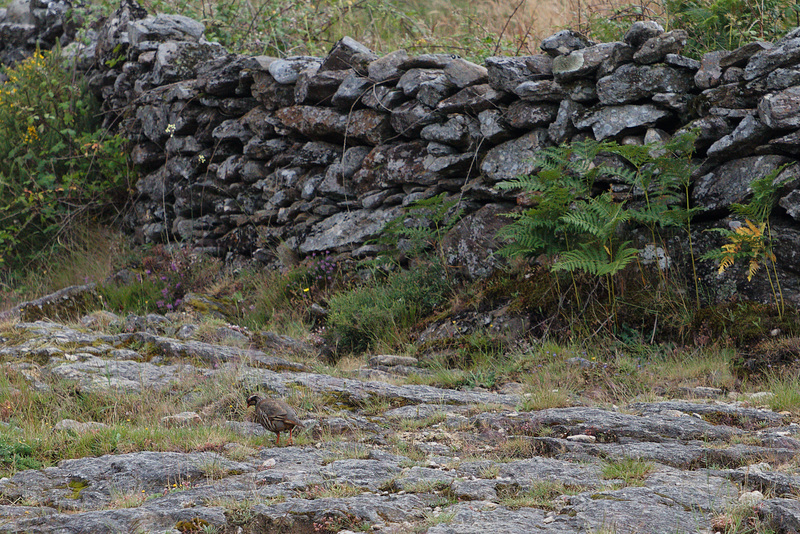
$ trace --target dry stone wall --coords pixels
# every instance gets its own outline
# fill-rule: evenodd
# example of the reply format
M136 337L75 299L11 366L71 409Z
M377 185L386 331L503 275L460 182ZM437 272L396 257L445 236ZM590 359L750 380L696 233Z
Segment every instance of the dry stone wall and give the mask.
M489 57L482 66L450 54L411 55L401 49L381 57L346 36L324 57L275 57L235 55L204 39L202 23L178 15L150 15L132 0L123 0L120 9L99 28L96 41L79 52L82 63L95 65L88 73L92 90L103 100L107 127L123 132L132 142L132 158L141 170L135 205L127 223L144 242L182 241L218 256L252 258L268 264L277 262L276 249L280 243L302 255L325 250L362 258L377 252L368 240L412 203L442 193L458 200L467 215L446 239L448 259L468 276L482 276L494 269L495 231L506 221L500 214L517 209L514 193L496 189L497 183L534 170L530 158L543 147L591 137L629 143L657 142L690 127L699 131L691 201L705 211L698 217L693 241L699 252L719 244L705 229L726 224L730 204L748 199L750 181L788 163L782 176L797 177L800 148L800 28L775 43L755 42L736 50L708 53L699 61L680 55L688 35L682 30L665 31L655 22L636 22L620 42L594 43L572 31L562 31L543 41L542 54L522 57ZM791 179L783 188L771 224L785 297L800 305L800 179ZM738 292L764 301L773 298L766 277L749 282L734 273L720 277L711 264L700 273L716 298L727 298ZM677 258L685 236L675 236L673 253Z

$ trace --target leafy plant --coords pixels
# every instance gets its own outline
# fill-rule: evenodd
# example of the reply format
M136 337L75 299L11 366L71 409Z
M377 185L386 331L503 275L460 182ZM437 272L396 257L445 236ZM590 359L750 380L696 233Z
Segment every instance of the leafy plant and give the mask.
M16 268L47 257L51 250L58 248L58 238L76 222L114 213L129 188L129 171L122 138L108 135L99 128L97 104L88 92L82 77L69 69L58 52L37 52L30 58L3 72L8 79L0 88L0 153L7 155L0 163L0 261L7 268Z
M443 267L438 263L414 265L410 270L399 270L388 274L385 279L375 279L369 284L336 294L329 300L328 338L336 346L347 350L358 351L365 350L381 341L395 345L401 332L432 311L445 300L452 287Z
M779 188L788 181L791 177L779 178L786 166L782 166L764 176L751 182L750 187L752 195L747 204L737 203L731 204L731 212L744 219L744 224L736 220L729 228L717 228L710 230L722 235L728 242L722 245L720 249L712 250L706 253L702 258L719 261L718 273L723 273L734 264L736 260L745 260L748 264L747 280L750 282L762 263L772 266L772 273L768 267L766 273L779 314L783 316L785 305L776 266L776 257L773 251L773 242L769 218L777 201Z
M447 232L460 220L463 210L458 205L458 199L447 199L447 193L442 193L429 198L417 201L407 208L405 214L391 221L386 225L377 241L389 247L390 254L401 254L405 256L418 259L431 250L435 252Z
M614 142L588 140L541 150L534 159L538 173L497 184L500 189L517 189L532 207L513 217L515 221L501 230L500 235L508 244L499 252L507 256L533 256L544 254L550 257L552 271L583 272L595 277L606 277L609 302L613 309L615 305L614 277L635 260L638 250L620 237L624 227L638 223L649 228L654 245L662 240L659 234L661 227L678 226L690 231L689 223L696 210L688 208L689 162L694 136L688 134L659 145L620 145ZM608 191L596 195L597 180L602 177L604 182L622 183L629 187L627 195L620 199ZM578 292L574 277L572 284Z
M773 41L783 36L786 31L800 24L800 6L795 2L788 0L766 0L755 2L744 0L667 0L665 4L667 21L671 27L685 29L689 35L688 54L698 57L706 52L720 49L731 50L750 42L757 40Z

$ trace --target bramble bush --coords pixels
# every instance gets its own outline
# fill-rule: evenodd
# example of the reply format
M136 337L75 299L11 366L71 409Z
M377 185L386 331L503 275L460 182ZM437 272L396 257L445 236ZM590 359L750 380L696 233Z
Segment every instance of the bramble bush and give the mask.
M76 224L99 220L115 212L127 195L130 173L122 138L108 135L100 129L98 104L88 92L82 75L71 70L58 51L40 52L3 72L7 80L0 87L0 152L6 156L0 162L0 267L15 269L46 258L48 254L58 248L58 239Z

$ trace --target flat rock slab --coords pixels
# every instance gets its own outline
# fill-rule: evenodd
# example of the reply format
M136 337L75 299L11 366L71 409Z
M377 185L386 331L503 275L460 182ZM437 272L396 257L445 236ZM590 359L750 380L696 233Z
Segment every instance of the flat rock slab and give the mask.
M663 414L669 411L678 411L688 414L699 414L704 420L716 423L739 424L746 422L759 427L780 425L786 420L785 416L768 409L762 409L743 406L737 403L709 402L711 403L671 400L654 403L634 403L629 405L628 409L644 415L657 414Z
M343 400L359 402L376 397L409 404L437 404L442 405L457 404L489 404L513 406L519 402L519 396L478 391L464 391L421 385L394 385L378 381L363 381L310 373L277 373L269 371L250 370L246 375L246 379L254 385L277 391L285 390L287 384L301 385L313 391L338 394Z
M529 413L495 414L484 413L475 417L476 424L503 429L515 434L535 434L543 428L548 428L559 437L581 434L596 436L598 442L618 442L626 437L633 440L658 442L675 439L688 440L726 440L743 432L739 429L722 425L715 425L693 417L679 417L661 414L641 416L597 408L574 407L547 409Z
M799 477L766 466L794 463L799 448L798 431L781 414L736 403L671 401L631 404L624 412L584 406L517 412L522 396L478 390L461 390L327 376L305 371L303 366L262 351L171 338L141 331L107 335L48 322L15 324L18 335L0 349L8 367L18 369L37 389L57 380L75 383L86 389L161 391L180 381L233 379L242 391L266 390L285 396L304 389L324 397L326 407L317 414L301 414L315 446L273 447L274 437L257 424L240 420L215 423L244 437L263 436L263 448L244 450L234 437L221 452L140 452L65 460L53 467L19 472L0 481L0 531L13 534L63 532L164 532L208 525L220 531L280 531L361 530L376 527L382 532L478 533L495 532L684 534L707 531L714 515L737 504L740 492L758 490L778 496L760 503L756 510L777 534L791 534L800 515L794 497L800 489ZM607 463L626 459L653 462L652 471L633 486L603 474ZM541 508L515 507L510 499L544 487L566 492L541 503ZM388 403L392 407L375 414L374 407Z

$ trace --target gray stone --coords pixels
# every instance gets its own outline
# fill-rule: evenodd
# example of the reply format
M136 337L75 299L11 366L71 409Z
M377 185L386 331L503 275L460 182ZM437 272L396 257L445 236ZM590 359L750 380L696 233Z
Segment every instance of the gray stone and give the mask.
M685 46L688 39L688 33L684 30L673 30L668 32L660 34L650 38L645 42L641 46L633 55L633 59L636 63L643 64L650 64L662 62L668 54L679 54Z
M418 102L412 100L403 104L392 110L390 118L390 124L395 132L406 137L418 137L422 129L426 126L437 122L441 120L440 116L432 109Z
M348 70L330 70L324 71L313 68L301 71L295 83L294 95L296 104L312 104L329 103L340 87L342 83L352 71Z
M759 52L769 50L774 46L770 43L755 41L742 46L732 51L720 59L720 67L724 69L731 67L745 67L752 56Z
M776 93L769 94L764 96L758 105L758 115L765 125L773 129L797 129L800 125L800 87L795 86Z
M353 109L354 105L360 101L372 88L374 84L367 79L351 71L341 83L331 98L331 102L336 108L346 111Z
M698 88L702 89L706 89L717 86L720 82L722 78L722 68L719 63L728 53L724 51L715 51L704 54L701 60L701 64L699 69L695 75L695 83Z
M579 115L583 110L583 106L569 99L564 99L560 103L556 118L548 127L548 134L551 141L558 145L564 143L574 136L577 130L573 124L572 118Z
M312 228L299 247L300 252L305 254L329 250L348 245L363 244L365 240L378 234L385 225L399 214L396 209L377 211L362 210L338 213L326 219Z
M766 125L753 113L747 115L731 133L723 137L714 143L708 148L707 155L711 157L723 158L737 155L741 156L750 154L758 146L764 142L769 138L770 132Z
M665 64L674 67L687 69L696 72L701 67L701 62L697 60L677 54L667 54L664 59Z
M600 140L617 135L627 129L653 126L660 120L671 114L650 104L639 105L606 106L595 111L586 111L577 120L573 119L574 125L579 129L591 128L596 139Z
M368 64L378 58L369 48L350 37L346 36L336 42L320 66L320 71L355 69L358 72L366 74Z
M507 93L493 89L487 84L468 86L452 96L440 101L436 106L437 111L445 113L463 113L478 114L485 110L493 109L497 108L500 103L506 99Z
M552 77L552 67L553 61L551 57L546 55L536 55L523 57L490 57L485 60L488 74L489 85L494 89L500 91L511 92L523 82L539 80Z
M440 102L453 94L457 90L456 86L452 84L446 76L442 76L431 80L424 81L419 85L419 89L416 95L416 100L422 104L430 108L435 108Z
M488 71L486 67L478 65L460 58L455 58L444 67L444 72L450 82L458 88L462 89L469 86L488 83Z
M474 280L487 277L502 265L503 261L496 253L502 245L498 240L496 236L498 230L509 223L510 219L503 216L511 211L510 207L497 204L487 204L474 213L466 216L455 225L447 234L442 242L442 250L448 264L458 269L460 273L468 279Z
M521 99L535 102L540 101L547 101L558 102L562 101L565 96L565 92L559 84L552 80L544 80L540 81L533 81L523 82L513 90Z
M513 103L509 106L505 113L505 118L510 126L523 130L529 130L538 126L549 125L556 117L558 110L556 104L544 103L534 103L521 100Z
M613 70L614 66L624 63L632 58L633 50L628 44L618 42L599 44L573 51L570 54L556 57L553 61L553 75L556 81L560 83L572 81L584 77L590 76L596 72L601 65L608 61L613 61L608 70Z
M402 74L399 66L409 58L405 50L398 50L375 60L369 63L368 68L368 75L371 81L378 83L385 82L391 80L399 80Z
M786 38L780 41L777 45L758 52L752 55L745 68L745 79L749 81L762 77L779 68L796 64L800 58L800 37L795 35L793 38Z
M449 81L441 69L422 69L416 68L405 72L400 78L397 83L397 87L402 90L407 97L416 97L421 87L424 82L437 82L440 84L449 84Z
M409 99L404 94L402 90L377 85L373 85L362 97L361 100L364 105L375 110L383 112L388 112L398 107Z
M489 179L494 182L513 179L521 175L532 173L536 167L532 161L538 149L547 146L547 130L537 129L518 138L506 142L491 149L484 158L481 164L481 172Z
M623 41L638 50L642 45L650 39L664 33L664 29L657 21L635 21L625 34L623 38Z
M656 66L628 64L617 68L611 75L601 78L597 83L597 94L601 103L608 105L631 103L644 99L658 93L677 93L681 94L690 92L694 86L693 80L690 72L665 66Z
M480 125L480 132L484 139L490 143L496 144L512 138L514 134L510 126L505 119L503 110L489 109L479 113L478 118Z
M295 56L283 59L279 59L269 64L268 71L277 83L284 85L289 85L293 84L298 80L300 73L308 69L318 69L322 62L321 58L306 56Z
M427 140L445 144L461 148L468 148L472 143L473 138L480 127L477 121L464 115L453 115L449 120L441 124L432 124L424 127L420 132L420 138Z
M574 51L594 45L595 43L591 41L579 33L571 30L561 30L553 35L542 40L540 48L551 57L555 57L569 54Z
M726 209L734 202L743 203L747 198L750 192L749 187L750 182L773 171L790 160L781 156L769 155L771 156L755 156L729 161L721 165L712 172L702 176L696 180L692 195L692 203L710 212L719 212Z

